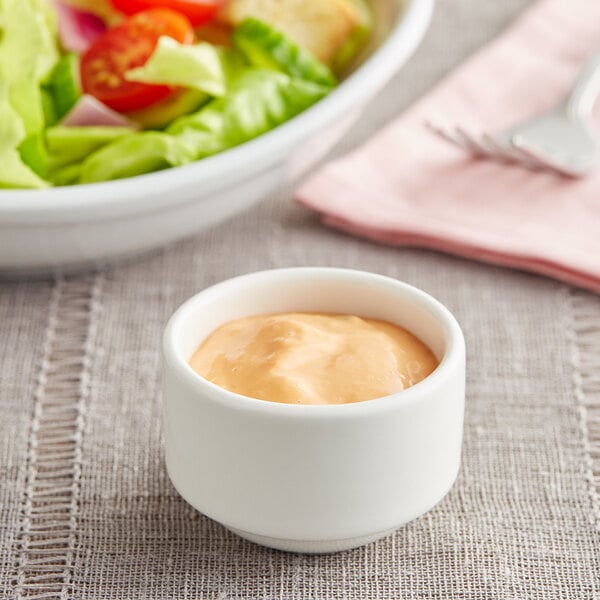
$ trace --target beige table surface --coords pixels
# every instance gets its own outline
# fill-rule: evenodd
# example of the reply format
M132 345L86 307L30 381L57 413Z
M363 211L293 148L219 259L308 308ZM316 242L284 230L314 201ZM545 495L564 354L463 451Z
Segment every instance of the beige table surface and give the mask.
M461 260L429 251L387 248L324 229L312 215L292 204L288 190L241 217L148 259L99 274L64 281L0 283L0 599L24 598L131 599L431 599L600 599L600 298L544 278ZM174 491L165 472L161 443L159 337L166 318L181 301L209 284L234 275L271 267L317 264L361 268L401 278L436 295L456 313L467 337L469 365L463 467L454 489L435 509L383 541L349 552L325 556L294 555L264 549L241 540L190 508ZM529 2L523 0L440 0L432 28L416 57L383 94L338 151L347 149L377 129L469 54L505 27Z

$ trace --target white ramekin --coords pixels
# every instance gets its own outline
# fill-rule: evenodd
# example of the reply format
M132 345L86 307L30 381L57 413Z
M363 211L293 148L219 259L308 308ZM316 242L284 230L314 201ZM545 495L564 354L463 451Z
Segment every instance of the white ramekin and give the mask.
M328 552L347 549L375 540L428 511L446 495L455 480L460 465L464 404L465 370L465 341L456 319L441 303L419 289L387 277L353 270L326 268L296 268L266 271L234 278L202 291L182 305L168 322L163 341L164 377L164 425L167 470L176 489L192 506L241 536L258 543L283 550L303 552ZM407 328L433 350L441 365L423 381L400 393L369 401L340 405L291 405L253 399L224 390L197 375L187 363L193 352L207 335L226 321L251 315L294 311L346 313L386 320Z

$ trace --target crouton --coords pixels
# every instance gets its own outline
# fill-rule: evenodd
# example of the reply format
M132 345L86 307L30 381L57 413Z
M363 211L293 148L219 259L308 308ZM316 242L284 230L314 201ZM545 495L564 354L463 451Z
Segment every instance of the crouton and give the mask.
M343 0L229 0L221 11L220 19L233 27L248 17L252 16L269 23L324 62L329 63L336 52L349 37L359 24L361 16L353 3Z

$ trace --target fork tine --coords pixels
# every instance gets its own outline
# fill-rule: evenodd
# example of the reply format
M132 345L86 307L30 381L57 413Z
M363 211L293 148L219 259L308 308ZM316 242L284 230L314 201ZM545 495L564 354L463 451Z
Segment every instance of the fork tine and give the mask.
M464 150L471 151L471 147L463 142L463 141L451 133L449 129L439 124L435 123L431 121L426 121L425 124L428 129L448 142Z
M426 121L425 124L430 130L447 141L453 144L478 156L493 157L495 153L483 144L472 134L462 127L456 126L451 129L438 123L431 121Z
M490 151L478 138L460 126L456 126L455 129L456 133L459 137L469 149L476 154L480 156L486 156L496 158L495 153Z

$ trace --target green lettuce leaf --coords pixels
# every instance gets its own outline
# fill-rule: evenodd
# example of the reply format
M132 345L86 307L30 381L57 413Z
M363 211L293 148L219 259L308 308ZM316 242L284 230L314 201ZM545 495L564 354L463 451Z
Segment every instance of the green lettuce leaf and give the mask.
M49 75L59 58L59 53L56 34L56 19L50 0L0 0L0 10L2 34L0 41L0 80L9 83L22 80L30 80L36 83L44 81Z
M202 42L194 45L181 44L168 36L161 37L155 50L147 62L142 66L128 71L125 76L128 81L175 86L197 89L215 97L224 96L226 89L225 76L220 57L215 47L210 44Z
M28 80L20 80L9 85L9 96L12 106L22 119L25 129L26 135L34 134L42 130L45 124L45 119L43 107L41 88L35 82Z
M80 77L80 56L74 53L66 53L59 61L51 73L47 89L51 95L58 120L63 118L75 105L82 95L82 87Z
M44 142L44 129L45 125L44 102L40 86L35 81L26 79L11 83L9 87L9 98L13 107L18 114L24 126L25 136L18 148L22 159L29 166L39 175L44 177L47 169L47 153Z
M168 128L167 132L183 139L196 149L196 158L205 157L235 146L254 138L280 125L298 114L322 98L329 92L330 88L308 81L292 78L284 74L264 69L248 68L241 72L225 96L212 101L198 112L178 119Z
M96 150L126 135L132 135L129 129L121 127L95 126L76 127L56 126L46 130L46 140L49 156L49 168L51 173L66 166L75 163L79 163Z
M84 161L79 179L80 183L91 183L135 176L171 167L183 165L195 159L195 152L185 141L161 132L148 131L140 133L135 133L115 141L93 153Z
M46 178L48 169L48 154L45 144L44 133L41 131L27 137L21 144L18 149L20 156L24 163L34 171L38 176Z
M327 66L321 62L308 51L270 25L258 19L250 17L244 20L235 30L233 36L234 43L252 65L283 72L292 77L314 82L326 86L332 87L337 83L333 74Z
M27 137L25 126L19 115L13 107L9 99L9 89L5 83L0 82L0 188L43 188L47 185L29 166L24 163L17 149Z
M17 188L42 189L48 187L47 182L42 179L30 168L24 163L18 151L14 150L8 150L4 152L0 152L0 188Z
M44 117L45 125L50 126L56 123L59 119L52 95L48 90L43 87L40 88L42 109Z
M8 86L0 81L0 152L15 149L23 140L26 136L25 126L12 106L9 100L8 91Z
M70 164L49 172L48 179L54 186L62 186L71 185L79 183L79 179L82 171L82 162Z
M50 0L0 0L0 80L4 85L4 98L13 106L11 111L4 105L4 118L21 122L23 134L17 145L9 149L5 148L4 153L8 153L2 166L3 174L0 185L17 186L20 180L27 181L22 186L37 187L44 185L40 178L31 178L29 171L44 177L47 167L47 154L44 142L44 132L47 104L42 94L40 86L49 76L59 57L57 41L55 16ZM14 122L6 126L19 129ZM15 150L19 160L14 159ZM31 167L27 171L21 167Z

